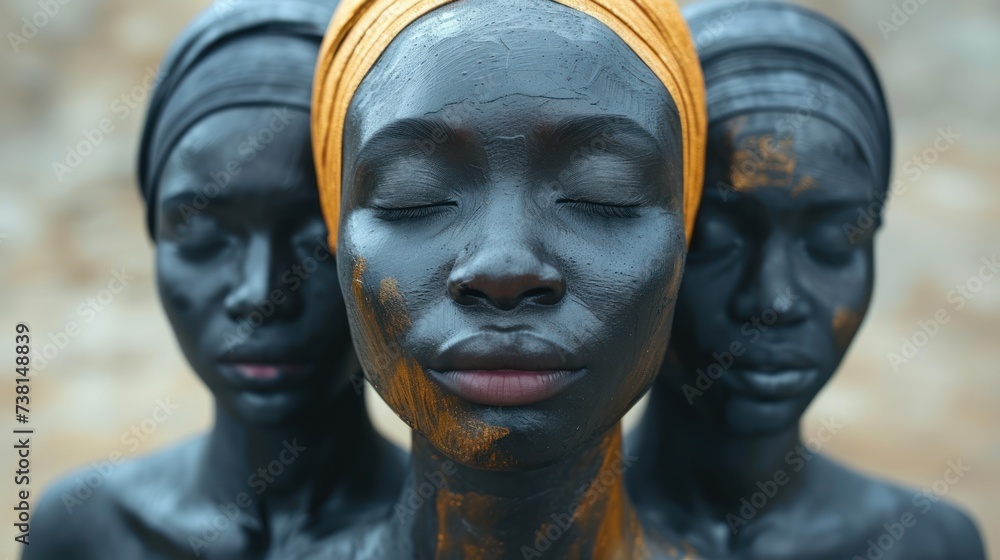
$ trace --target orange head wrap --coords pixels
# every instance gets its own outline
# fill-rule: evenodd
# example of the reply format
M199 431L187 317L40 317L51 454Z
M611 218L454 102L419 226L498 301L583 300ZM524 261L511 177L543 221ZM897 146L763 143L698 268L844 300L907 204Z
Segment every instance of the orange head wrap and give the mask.
M393 39L408 26L425 14L455 0L345 0L338 6L323 43L318 62L313 95L312 134L321 200L330 235L330 246L335 249L338 235L341 199L343 131L349 106L358 87ZM630 47L666 87L679 111L683 141L683 180L685 231L690 240L703 186L704 163L707 126L704 84L697 54L688 28L674 0L538 0L557 2L591 16L608 27Z

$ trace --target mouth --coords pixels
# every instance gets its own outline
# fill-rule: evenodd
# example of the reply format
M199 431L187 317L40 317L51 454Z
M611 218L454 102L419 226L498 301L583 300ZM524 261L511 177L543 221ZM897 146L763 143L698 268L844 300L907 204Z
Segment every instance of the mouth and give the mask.
M432 371L432 375L448 390L467 401L477 404L491 406L526 406L539 403L555 397L584 375L584 369L572 371L501 370L475 370L440 372Z
M558 344L528 331L488 331L458 338L445 343L440 352L430 360L430 376L455 395L472 403L490 406L527 406L548 400L560 394L585 375L587 370L573 352Z
M289 362L272 362L249 360L221 362L220 369L224 377L239 389L262 391L280 389L298 382L308 372L308 368L305 364Z
M722 379L735 393L762 400L779 400L797 397L810 390L820 375L819 368L798 366L793 367L771 366L757 366L740 367L736 366L724 372Z

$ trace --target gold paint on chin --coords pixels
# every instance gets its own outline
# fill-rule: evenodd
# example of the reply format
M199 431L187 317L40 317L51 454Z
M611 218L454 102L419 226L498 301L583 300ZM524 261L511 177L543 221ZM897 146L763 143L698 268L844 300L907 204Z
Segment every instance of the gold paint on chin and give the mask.
M401 347L399 340L412 325L405 302L395 278L385 278L380 282L377 298L365 288L364 276L367 269L365 259L356 256L353 268L352 291L357 307L358 328L355 333L358 338L359 357L374 388L399 417L413 429L425 436L437 449L449 452L455 460L463 464L492 468L510 468L514 460L497 449L497 442L509 434L509 428L490 425L471 418L463 418L462 404L457 397L443 392L440 387L429 380L422 367Z
M843 351L849 346L862 322L863 314L857 311L844 307L837 307L834 313L832 324L832 328L836 347L839 351Z

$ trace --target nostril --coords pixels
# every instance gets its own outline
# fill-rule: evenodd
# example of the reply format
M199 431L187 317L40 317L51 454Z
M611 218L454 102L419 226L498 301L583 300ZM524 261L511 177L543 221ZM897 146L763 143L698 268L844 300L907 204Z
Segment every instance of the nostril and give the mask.
M552 304L557 303L560 298L556 290L548 287L540 287L526 291L522 294L522 298L526 300L541 304Z
M477 303L477 301L488 299L487 295L482 291L472 288L466 283L461 283L454 286L451 291L455 301L463 305L471 305Z
M522 294L524 298L529 299L534 299L546 296L551 296L553 292L552 288L543 287L532 289L527 291Z

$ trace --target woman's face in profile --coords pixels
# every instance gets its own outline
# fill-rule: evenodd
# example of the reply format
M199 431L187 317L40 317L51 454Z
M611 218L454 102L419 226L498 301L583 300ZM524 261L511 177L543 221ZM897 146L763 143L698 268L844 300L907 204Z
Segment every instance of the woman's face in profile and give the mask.
M185 357L229 413L251 425L276 425L319 412L333 395L348 389L352 349L333 256L326 246L326 227L320 212L309 132L309 117L305 112L281 107L247 107L215 113L193 126L173 151L160 181L156 203L157 277L161 300Z
M347 120L339 268L358 349L371 383L396 413L446 455L469 466L503 470L551 463L614 425L652 382L665 349L685 252L681 183L680 128L675 105L664 87L618 37L594 19L554 3L525 2L523 12L481 1L447 5L417 21L396 38L355 94Z
M709 420L734 433L768 433L793 427L814 397L836 371L868 308L873 282L873 226L879 217L862 214L872 205L874 180L855 141L841 129L819 118L810 119L786 135L774 132L789 116L776 113L762 113L721 122L710 129L705 191L679 297L670 361L677 360L681 367L666 368L666 381Z

